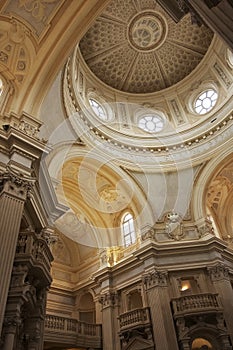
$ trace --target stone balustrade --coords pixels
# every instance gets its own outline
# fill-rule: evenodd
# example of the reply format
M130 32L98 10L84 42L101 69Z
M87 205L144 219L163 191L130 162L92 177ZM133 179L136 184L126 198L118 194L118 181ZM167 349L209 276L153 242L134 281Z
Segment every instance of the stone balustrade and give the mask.
M80 334L88 336L101 336L101 325L95 324L91 324L87 323L74 319L62 317L61 316L51 315L47 314L45 320L45 330L54 331L73 332L77 334Z
M174 313L174 316L187 315L198 313L203 313L221 311L222 309L221 303L218 294L204 293L203 294L191 295L184 296L172 300L172 304Z
M97 348L101 348L102 340L102 328L100 324L91 324L80 321L75 319L53 315L47 314L45 318L45 340L50 340L54 341L59 339L61 344L69 344L82 347L84 343Z
M25 263L27 259L31 261L32 265L40 266L42 268L50 275L51 262L53 259L48 243L42 234L37 234L32 231L23 231L25 232L20 232L17 243L15 261L22 261L22 259Z
M121 331L128 328L134 328L148 324L150 324L150 312L148 307L146 307L144 308L136 309L132 310L120 315L119 317L120 329Z

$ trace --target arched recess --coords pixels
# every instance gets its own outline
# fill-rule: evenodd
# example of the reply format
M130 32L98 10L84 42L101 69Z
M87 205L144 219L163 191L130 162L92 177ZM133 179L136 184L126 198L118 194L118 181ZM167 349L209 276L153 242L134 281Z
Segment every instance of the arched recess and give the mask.
M78 312L78 319L81 321L89 323L95 323L96 321L96 316L95 303L92 295L88 290L87 292L83 292L82 294L78 296L77 301L76 307Z
M192 199L192 210L194 218L196 222L210 215L212 216L212 222L214 219L214 224L219 232L220 236L224 236L224 232L229 225L229 220L225 218L226 212L222 217L223 211L220 215L218 212L218 218L216 221L216 215L210 207L207 202L211 195L210 190L211 186L216 189L216 185L223 189L224 188L221 184L221 181L218 181L218 176L224 173L232 162L233 156L231 147L226 148L219 154L204 165L194 185L194 189ZM231 188L230 181L225 177L224 182L222 176L223 185L227 187L227 192L228 194L222 202L221 207L227 209L229 214L229 208L233 208L233 198L230 194ZM228 222L227 226L222 224Z
M207 324L201 325L201 320L200 323L194 326L190 327L188 334L186 334L190 339L190 348L191 350L195 350L197 349L193 347L193 343L195 346L195 340L199 339L203 339L202 344L201 346L206 345L209 347L207 348L203 347L205 348L199 347L201 348L197 350L227 350L230 343L229 342L229 338L227 333L226 330L219 330L218 326ZM206 344L211 344L211 347L210 347Z
M205 338L197 337L199 338L195 338L192 342L192 350L213 350L215 349L211 343L206 339Z
M131 290L127 295L127 310L131 310L141 308L143 307L142 293L141 290L137 289L133 289L135 290Z

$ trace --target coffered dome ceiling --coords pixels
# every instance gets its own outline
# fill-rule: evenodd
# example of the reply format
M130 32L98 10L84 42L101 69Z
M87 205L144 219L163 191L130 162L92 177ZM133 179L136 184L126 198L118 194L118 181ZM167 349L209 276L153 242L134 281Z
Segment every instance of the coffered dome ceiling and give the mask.
M102 81L115 89L131 93L149 93L159 91L175 84L184 78L199 64L206 52L211 42L213 35L211 31L203 25L199 27L191 24L190 14L186 15L179 23L175 23L171 17L153 0L136 1L132 0L112 0L107 7L90 28L80 42L81 53L90 70Z

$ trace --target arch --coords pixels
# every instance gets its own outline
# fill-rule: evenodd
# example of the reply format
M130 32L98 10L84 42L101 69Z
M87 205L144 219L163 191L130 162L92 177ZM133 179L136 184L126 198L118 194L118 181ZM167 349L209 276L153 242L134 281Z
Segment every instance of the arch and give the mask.
M201 171L195 183L194 189L191 201L193 203L192 208L194 220L197 221L207 216L208 214L206 206L206 197L207 193L208 185L217 173L221 171L230 160L232 156L232 149L229 144L229 147L225 147L220 154L215 157L208 162Z
M212 350L213 348L212 344L207 340L204 338L195 338L192 342L192 350Z
M131 290L127 295L127 309L130 310L141 308L143 307L143 302L142 298L141 291L137 289L133 289L135 290Z
M84 322L91 323L95 323L96 316L95 309L95 304L92 293L88 291L85 292L79 296L78 301L77 307L79 314L79 320Z
M200 319L195 325L188 328L186 332L183 332L180 338L180 344L186 343L187 339L189 339L190 349L192 350L208 350L202 348L198 349L192 347L193 342L197 339L203 339L201 346L211 344L212 348L208 349L209 350L228 350L230 345L229 336L223 326L221 329L216 325L201 321ZM213 315L212 321L217 316Z

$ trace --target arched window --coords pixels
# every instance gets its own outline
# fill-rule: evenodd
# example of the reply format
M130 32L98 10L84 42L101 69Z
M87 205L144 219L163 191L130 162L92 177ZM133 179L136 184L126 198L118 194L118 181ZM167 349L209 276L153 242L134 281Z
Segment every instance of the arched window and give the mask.
M126 247L135 243L136 239L136 234L135 230L133 217L132 214L128 213L126 213L122 218L121 228L122 232L123 240L125 248Z

